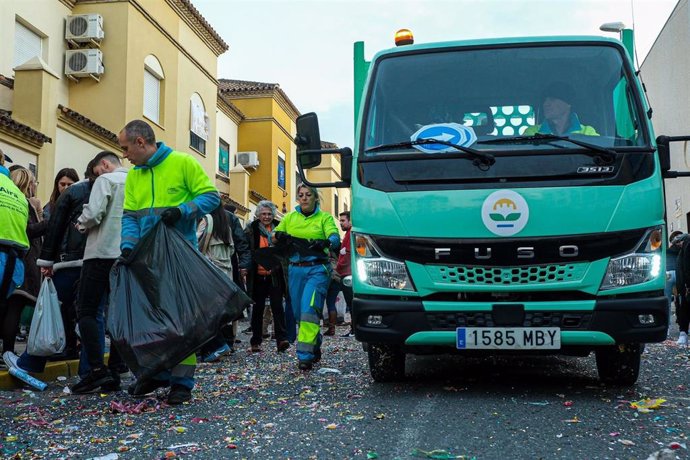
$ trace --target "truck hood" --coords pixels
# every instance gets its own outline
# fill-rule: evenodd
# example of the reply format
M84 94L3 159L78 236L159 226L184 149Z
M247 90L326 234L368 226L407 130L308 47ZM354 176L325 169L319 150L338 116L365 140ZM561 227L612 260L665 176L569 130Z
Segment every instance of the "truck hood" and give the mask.
M377 235L447 238L514 238L597 233L646 227L663 223L663 193L657 182L650 178L625 186L600 186L498 189L427 192L407 192L385 193L356 184L358 200L352 210L353 230ZM360 227L359 222L366 222L365 227Z

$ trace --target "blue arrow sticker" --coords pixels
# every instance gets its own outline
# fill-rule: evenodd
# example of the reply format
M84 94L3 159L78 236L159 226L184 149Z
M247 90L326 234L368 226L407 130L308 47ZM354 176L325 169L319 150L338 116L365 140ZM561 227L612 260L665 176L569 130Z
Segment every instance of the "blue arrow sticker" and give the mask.
M440 124L431 124L422 127L411 136L411 141L415 141L423 139L434 139L446 142L463 147L468 147L476 142L477 137L472 127L465 126L457 123L444 123ZM458 150L450 146L442 144L426 144L424 145L415 145L414 148L425 153L434 153L457 152Z

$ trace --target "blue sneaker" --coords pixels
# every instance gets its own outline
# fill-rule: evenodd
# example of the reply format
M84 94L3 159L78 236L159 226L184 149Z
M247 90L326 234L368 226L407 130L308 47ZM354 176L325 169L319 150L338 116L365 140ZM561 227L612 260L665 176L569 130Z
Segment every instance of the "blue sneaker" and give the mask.
M221 357L229 353L232 351L229 345L225 344L223 346L211 353L203 357L202 358L202 362L207 363L216 362L220 360Z

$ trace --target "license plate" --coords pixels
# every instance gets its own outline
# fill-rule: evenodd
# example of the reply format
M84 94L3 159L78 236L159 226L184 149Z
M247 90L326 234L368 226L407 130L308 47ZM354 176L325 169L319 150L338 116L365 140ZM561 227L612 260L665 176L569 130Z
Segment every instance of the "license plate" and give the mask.
M559 327L529 328L520 327L512 328L497 327L477 328L472 327L468 328L456 328L456 344L458 349L492 349L497 350L501 349L510 350L561 349L560 331Z

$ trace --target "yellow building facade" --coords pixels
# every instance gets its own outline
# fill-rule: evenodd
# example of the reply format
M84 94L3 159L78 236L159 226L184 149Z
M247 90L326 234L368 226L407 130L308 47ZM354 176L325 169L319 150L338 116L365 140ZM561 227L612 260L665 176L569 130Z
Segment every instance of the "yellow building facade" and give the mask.
M229 47L188 0L1 0L0 5L0 131L0 147L13 161L34 171L39 181L38 197L45 202L52 191L54 176L61 168L72 167L82 176L88 161L103 149L118 152L117 134L129 120L144 119L154 128L157 139L176 149L193 154L216 184L224 199L237 207L237 215L246 222L252 220L256 204L263 198L275 203L281 215L293 209L296 203L295 188L300 181L294 144L295 124L299 111L278 84L221 79L217 75L218 57ZM323 209L337 216L337 212L350 209L348 190L322 189ZM339 181L340 166L328 155L320 167L307 173L315 180Z
M237 80L220 79L219 86L221 97L234 105L243 113L244 117L240 122L238 134L238 153L233 162L236 171L246 170L249 174L247 195L239 200L246 199L250 209L254 211L259 200L266 199L275 203L281 215L291 209L291 204L294 200L296 183L295 147L293 140L296 132L295 121L300 112L277 84Z
M280 215L292 210L296 204L296 187L301 182L296 161L296 148L294 142L296 131L296 119L299 114L298 110L278 84L250 81L219 79L219 85L221 97L234 105L243 113L244 117L240 122L238 137L238 153L234 163L238 174L246 170L249 174L247 196L248 207L254 211L259 200L267 199L275 203ZM349 190L325 188L319 191L322 197L321 208L337 217L338 213L350 209L350 197ZM324 155L322 165L307 172L307 178L321 182L335 182L340 180L340 164L334 155ZM334 144L323 142L324 147L335 147Z
M82 174L89 160L101 150L119 151L116 135L129 120L144 119L153 126L158 139L176 149L194 153L211 178L216 175L218 162L218 137L216 119L218 95L217 57L229 48L188 0L5 0L0 3L0 40L4 48L0 60L0 115L0 148L11 156L14 162L36 170L39 181L39 197L45 199L51 193L54 174L63 167L72 167Z

